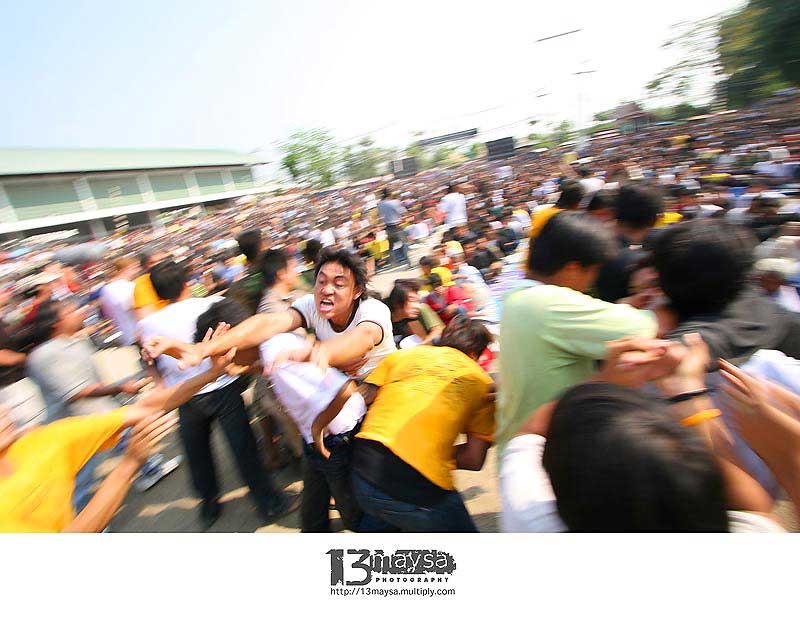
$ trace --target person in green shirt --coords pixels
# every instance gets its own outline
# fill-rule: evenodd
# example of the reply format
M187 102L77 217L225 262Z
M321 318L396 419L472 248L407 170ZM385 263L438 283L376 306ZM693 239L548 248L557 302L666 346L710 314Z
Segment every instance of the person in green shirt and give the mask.
M500 377L497 443L501 450L537 408L556 399L569 388L589 378L596 371L596 362L606 357L606 343L628 336L651 338L657 334L657 322L653 312L636 310L628 305L607 303L584 294L595 282L601 266L615 255L616 244L612 232L600 222L584 213L578 211L553 215L537 236L531 239L526 278L519 286L504 296L500 332Z
M444 324L435 311L419 299L419 282L415 279L401 279L396 281L394 287L387 298L386 303L391 312L392 325L395 343L399 344L404 338L415 335L420 339L423 344L430 343L441 335L444 328Z

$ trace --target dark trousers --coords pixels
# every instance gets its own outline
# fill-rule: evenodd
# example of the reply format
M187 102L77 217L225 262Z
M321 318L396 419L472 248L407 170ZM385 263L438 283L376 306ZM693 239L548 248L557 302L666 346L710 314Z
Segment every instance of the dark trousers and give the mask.
M399 225L386 225L385 227L390 249L389 252L390 262L399 264L409 263L407 239L405 230ZM394 247L396 243L400 243L400 247L397 251Z
M431 506L419 506L398 500L377 488L355 472L352 472L352 482L356 500L365 514L359 527L361 532L479 532L469 514L458 491L449 491L437 502Z
M326 459L311 445L304 445L303 472L303 490L301 498L301 528L303 532L330 532L329 510L330 498L333 497L345 527L353 531L358 531L362 516L362 512L355 500L353 492L350 471L352 445L349 439L354 432L345 435L327 436L324 441L330 453L330 458Z
M241 395L240 379L228 386L208 393L196 395L179 408L179 433L188 461L193 484L198 494L203 500L212 501L218 497L220 492L210 443L211 425L214 420L218 420L235 460L241 479L249 488L253 499L260 510L269 510L278 492L260 457L255 437L252 431L244 402Z

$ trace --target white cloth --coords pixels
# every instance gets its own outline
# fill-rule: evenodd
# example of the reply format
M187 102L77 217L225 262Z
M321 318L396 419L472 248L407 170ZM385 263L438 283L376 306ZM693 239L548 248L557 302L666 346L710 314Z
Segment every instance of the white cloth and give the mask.
M466 199L464 195L457 192L453 192L445 195L441 200L439 205L440 209L445 215L445 225L449 228L456 226L467 224Z
M323 342L353 329L363 322L372 322L381 328L383 335L381 340L366 354L367 362L357 373L357 378L361 379L367 376L383 358L396 350L393 334L390 310L384 303L373 298L368 298L360 302L350 324L341 332L334 331L329 320L322 317L318 312L313 294L302 297L293 303L292 307L302 314L307 327L313 329L317 339Z
M546 440L542 435L525 434L513 438L507 445L501 457L500 466L500 481L501 503L500 528L502 532L567 532L566 526L560 518L554 493L542 461ZM739 511L728 511L729 531L737 533L765 533L784 532L783 528L773 520L757 514Z
M214 303L222 299L222 297L213 297L209 298L192 298L170 304L162 309L143 318L138 325L139 334L143 343L155 336L164 336L184 342L193 343L198 318ZM171 387L194 377L210 369L211 363L209 359L204 360L197 366L182 370L178 368L178 361L171 357L164 355L156 359L157 367L163 378L165 387ZM228 386L238 378L224 375L202 388L197 394L204 394Z
M331 367L324 373L314 364L307 362L288 362L274 369L269 376L274 391L279 401L295 422L304 440L308 443L313 443L311 431L313 422L330 404L349 379L346 375ZM339 434L351 431L366 414L366 405L360 393L354 393L327 427L328 434ZM300 349L304 344L304 338L292 333L277 334L259 346L260 356L264 365L271 364L279 353Z
M121 340L124 345L131 345L135 343L137 322L133 312L133 300L135 283L128 280L118 279L105 285L100 292L99 300L103 313L112 320L121 334Z
M582 191L585 196L591 195L602 189L605 185L605 180L598 177L588 177L580 180Z

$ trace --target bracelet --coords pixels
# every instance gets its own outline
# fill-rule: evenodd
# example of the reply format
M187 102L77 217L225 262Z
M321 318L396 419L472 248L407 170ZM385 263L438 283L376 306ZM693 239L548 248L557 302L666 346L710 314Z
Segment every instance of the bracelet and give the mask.
M710 393L713 390L709 388L703 388L701 389L687 392L672 396L665 399L666 402L670 404L675 404L684 402L696 397L702 396Z
M685 426L693 426L698 425L707 421L721 417L721 411L715 407L710 409L707 409L694 414L681 420L681 424Z

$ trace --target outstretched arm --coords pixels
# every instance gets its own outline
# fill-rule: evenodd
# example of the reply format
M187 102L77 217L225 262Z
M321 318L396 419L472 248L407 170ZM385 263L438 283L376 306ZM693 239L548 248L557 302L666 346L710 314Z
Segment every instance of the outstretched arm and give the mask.
M197 365L205 358L224 354L234 348L246 349L257 346L277 334L291 331L303 325L301 315L296 311L291 309L286 312L254 315L229 330L222 336L215 336L213 339L196 344L191 344L159 336L156 336L145 342L144 347L153 359L163 355L168 355L178 360L180 369Z

